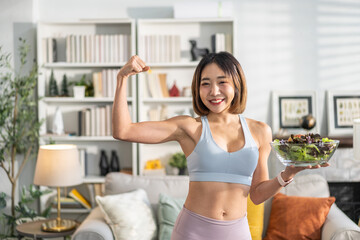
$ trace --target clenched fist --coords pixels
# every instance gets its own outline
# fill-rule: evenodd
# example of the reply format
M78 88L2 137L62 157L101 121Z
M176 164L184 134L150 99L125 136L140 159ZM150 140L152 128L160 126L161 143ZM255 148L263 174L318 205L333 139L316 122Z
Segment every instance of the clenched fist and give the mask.
M117 76L117 78L118 80L124 78L126 78L132 75L134 75L141 72L145 72L149 70L150 68L151 67L147 66L146 65L142 59L136 55L133 55L129 60L120 70Z

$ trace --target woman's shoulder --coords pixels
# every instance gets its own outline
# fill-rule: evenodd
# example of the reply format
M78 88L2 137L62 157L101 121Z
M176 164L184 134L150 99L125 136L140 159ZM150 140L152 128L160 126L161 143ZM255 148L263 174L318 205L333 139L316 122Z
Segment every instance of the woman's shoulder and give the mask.
M249 127L251 132L257 135L263 136L266 135L272 135L272 131L269 125L264 122L260 121L254 119L246 118L246 121Z

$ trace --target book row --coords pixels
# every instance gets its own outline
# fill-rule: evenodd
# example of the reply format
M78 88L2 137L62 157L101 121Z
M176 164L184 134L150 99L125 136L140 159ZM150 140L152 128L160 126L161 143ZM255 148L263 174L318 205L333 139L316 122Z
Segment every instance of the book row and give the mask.
M130 56L131 43L130 36L131 35L117 34L111 35L71 35L61 38L42 38L42 58L44 63L64 62L71 63L115 63L124 62L128 60Z
M217 53L222 51L226 51L232 53L232 38L231 34L218 33L211 35L211 42L212 52L216 52Z
M112 136L112 126L111 121L112 109L112 105L107 105L105 106L101 106L89 108L85 108L79 111L78 112L78 136Z
M164 62L181 62L181 48L180 35L142 35L140 37L139 50L140 48L141 57L147 62L153 63Z
M117 77L118 70L112 69L104 69L100 72L94 72L93 75L94 96L95 97L114 97L116 89ZM129 87L131 86L128 83L127 96L129 96L130 91Z
M145 82L144 97L161 98L166 97L170 97L168 85L167 87L167 74L165 73L155 73L151 71L147 72L149 73L145 73Z

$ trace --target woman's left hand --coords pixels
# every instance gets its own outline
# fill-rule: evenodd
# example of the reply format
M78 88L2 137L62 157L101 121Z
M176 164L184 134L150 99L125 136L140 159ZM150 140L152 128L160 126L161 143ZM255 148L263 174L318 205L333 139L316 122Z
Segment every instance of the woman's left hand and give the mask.
M302 167L293 166L287 166L282 174L282 178L286 181L294 177L298 172L308 169L317 169L323 167L327 167L331 165L329 163L325 163L321 165L318 165L320 164L312 166L310 165Z

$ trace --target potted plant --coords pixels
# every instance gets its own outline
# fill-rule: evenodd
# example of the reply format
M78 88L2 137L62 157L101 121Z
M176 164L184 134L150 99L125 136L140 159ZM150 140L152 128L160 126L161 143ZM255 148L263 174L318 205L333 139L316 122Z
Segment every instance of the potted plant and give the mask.
M169 161L169 165L178 169L179 169L179 175L185 175L185 171L187 167L187 163L186 158L184 153L180 152L179 152L172 155Z
M10 228L9 235L14 236L15 222L17 218L16 211L22 211L20 207L15 207L15 200L17 185L19 177L27 162L36 157L38 146L39 129L41 125L37 117L37 100L35 96L38 73L36 64L33 64L30 71L24 73L24 68L27 63L27 58L30 47L25 40L20 39L21 43L19 48L20 60L19 72L13 68L11 62L11 55L3 52L1 45L0 47L0 118L0 166L4 171L11 185L11 203L10 207L11 211L10 215L0 214L0 217L6 218L6 222ZM5 198L7 198L6 193L0 193L0 209L4 208L6 204ZM4 181L0 184L7 184Z
M74 97L77 98L81 98L94 96L94 89L93 85L91 81L86 80L86 76L84 73L82 77L80 80L80 81L73 82L69 85L74 85L73 87Z

